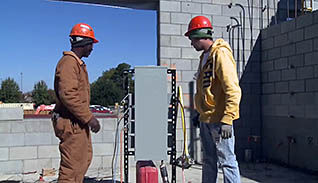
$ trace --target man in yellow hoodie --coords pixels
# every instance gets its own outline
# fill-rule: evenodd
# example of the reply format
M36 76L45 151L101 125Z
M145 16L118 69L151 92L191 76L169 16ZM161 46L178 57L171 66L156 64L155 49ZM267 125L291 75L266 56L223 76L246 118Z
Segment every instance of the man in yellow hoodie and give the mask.
M191 45L198 51L203 51L201 56L198 71L195 75L197 87L196 88L195 103L196 109L200 114L200 133L203 149L203 162L202 183L213 183L217 181L217 177L218 165L222 169L225 183L240 183L240 174L238 165L234 151L234 144L233 121L239 118L239 105L241 97L241 90L239 84L236 67L231 48L228 43L221 39L213 41L212 37L213 29L208 18L201 16L197 16L192 19L189 24L188 30L185 34L191 41Z

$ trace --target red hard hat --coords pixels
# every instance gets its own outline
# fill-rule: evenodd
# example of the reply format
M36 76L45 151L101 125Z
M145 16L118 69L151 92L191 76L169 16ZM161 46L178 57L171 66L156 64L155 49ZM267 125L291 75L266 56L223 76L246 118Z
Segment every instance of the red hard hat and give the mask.
M197 29L208 28L213 29L213 28L210 21L207 17L203 16L197 16L193 18L192 19L189 24L188 26L188 30L185 34L185 36L189 36L190 32Z
M78 23L80 24L76 24L72 29L69 36L71 37L72 36L77 36L86 37L90 38L94 40L94 43L98 43L99 42L95 37L94 32L91 26L87 24L83 23Z

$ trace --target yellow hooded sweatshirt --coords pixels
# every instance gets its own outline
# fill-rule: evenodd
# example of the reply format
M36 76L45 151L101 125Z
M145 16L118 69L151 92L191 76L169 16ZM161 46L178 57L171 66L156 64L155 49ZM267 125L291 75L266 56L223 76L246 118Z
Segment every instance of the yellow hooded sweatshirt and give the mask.
M236 67L236 64L229 44L222 39L217 39L213 44L210 50L210 54L204 66L202 68L203 52L200 58L199 70L199 74L197 78L197 91L195 97L196 110L200 113L200 121L208 123L216 122L220 122L232 125L233 121L239 118L239 105L241 97L241 90L239 84Z

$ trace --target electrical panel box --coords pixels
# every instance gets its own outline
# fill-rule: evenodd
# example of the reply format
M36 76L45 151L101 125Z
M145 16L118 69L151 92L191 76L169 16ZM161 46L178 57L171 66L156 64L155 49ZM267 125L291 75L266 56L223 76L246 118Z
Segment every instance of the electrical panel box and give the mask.
M159 66L148 66L146 67L135 67L135 87L134 85L135 95L135 160L167 160L167 143L168 109L168 103L167 96L168 98L167 87L167 68Z

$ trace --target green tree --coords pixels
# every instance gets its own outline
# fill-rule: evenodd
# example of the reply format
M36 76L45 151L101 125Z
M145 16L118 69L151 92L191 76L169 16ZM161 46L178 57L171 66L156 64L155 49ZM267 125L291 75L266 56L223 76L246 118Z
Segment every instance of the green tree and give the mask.
M36 106L38 106L42 104L46 104L46 105L50 104L50 96L48 92L48 88L46 84L46 83L42 80L40 81L34 85L34 90L33 88L32 94L33 102L34 102Z
M96 81L91 84L91 104L97 104L106 106L113 105L117 102L121 102L119 101L124 97L125 93L125 91L123 85L124 80L122 74L124 70L129 69L130 69L130 65L125 63L121 63L115 68L111 68L110 70L103 72L102 76L97 79Z
M49 98L50 104L55 104L56 102L56 95L54 90L50 89L48 89Z
M0 94L0 101L4 102L5 103L14 103L21 102L22 98L22 93L19 88L18 84L10 77L3 81L2 81L1 85Z

